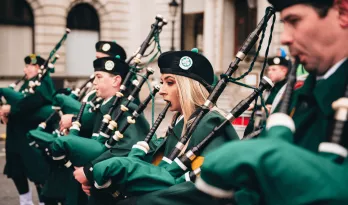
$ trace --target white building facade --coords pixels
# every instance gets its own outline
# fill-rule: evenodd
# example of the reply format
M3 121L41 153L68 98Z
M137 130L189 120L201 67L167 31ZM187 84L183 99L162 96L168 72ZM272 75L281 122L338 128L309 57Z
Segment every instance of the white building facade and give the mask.
M1 81L4 85L23 74L23 58L28 54L34 52L46 57L63 35L66 27L70 26L72 31L65 43L58 52L61 57L56 64L56 72L53 76L57 79L78 79L87 77L93 70L92 63L94 59L95 43L99 40L114 40L124 47L129 57L138 48L150 30L150 25L154 22L156 14L160 14L169 21L164 28L160 36L162 51L167 51L171 48L172 27L168 4L171 0L35 0L3 0L5 12L0 19L0 63ZM174 50L197 48L211 61L217 75L225 72L232 61L240 45L264 15L264 11L269 4L266 0L177 0L179 7L175 18L174 39ZM224 108L230 108L252 91L232 84L226 90L220 100ZM278 17L275 26L269 55L275 55L276 49L280 47L280 37L281 25ZM241 81L253 85L258 84L258 75L262 63L257 62L251 75ZM240 64L240 68L234 75L235 77L240 75L248 69L250 60ZM258 60L263 58L270 30L267 30L263 45ZM18 8L22 8L20 18L16 13Z

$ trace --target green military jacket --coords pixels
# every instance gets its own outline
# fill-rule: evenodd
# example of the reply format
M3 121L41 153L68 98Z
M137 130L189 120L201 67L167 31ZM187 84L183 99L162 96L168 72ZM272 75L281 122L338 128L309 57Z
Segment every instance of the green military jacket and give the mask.
M55 91L52 80L48 74L43 79L40 86L35 90L35 94L28 94L13 105L12 104L6 131L7 136L6 141L6 160L5 173L10 177L21 175L24 170L29 179L38 183L42 183L45 179L45 173L48 167L42 163L45 160L34 151L29 145L25 134L30 130L35 128L41 122L50 115L49 109L45 109L45 105L51 104L52 100L52 96ZM20 88L19 92L23 91L29 83L28 79ZM40 173L37 169L42 169Z
M274 87L271 90L269 96L268 96L266 101L265 102L266 105L269 104L271 105L273 102L276 96L282 87L286 84L287 80L285 79L279 82L275 83Z
M315 76L311 74L308 76L304 84L300 89L296 90L294 94L292 108L293 106L292 112L294 112L293 119L295 123L296 129L294 136L294 143L306 149L316 152L318 151L318 147L321 142L326 141L330 133L330 128L333 120L334 112L331 104L336 100L343 96L348 82L348 60L345 61L328 79L317 81ZM348 146L348 138L344 138L344 143L347 148Z
M209 111L204 117L195 130L191 138L188 143L186 151L190 150L192 148L201 142L211 131L216 126L222 123L226 119L217 111ZM219 133L215 135L214 139L201 151L201 156L205 156L209 152L215 149L220 146L226 142L233 140L239 139L237 134L232 125L228 123L224 128L223 132L219 132ZM162 142L156 149L152 155L157 155L160 153L164 155L164 156L168 156L175 146L179 140L182 133L183 124L183 120L178 123L178 129L174 128L173 137L166 137Z
M25 115L29 115L33 113L38 109L43 106L52 103L52 99L53 99L52 95L54 94L55 90L53 82L49 74L48 74L41 80L41 85L36 88L34 94L27 94L23 99L19 101L13 106L11 106L11 112L10 110L11 115L15 115L19 114L22 118ZM20 92L21 92L26 88L28 87L29 81L34 79L29 79L31 80L26 80L21 87L19 91Z

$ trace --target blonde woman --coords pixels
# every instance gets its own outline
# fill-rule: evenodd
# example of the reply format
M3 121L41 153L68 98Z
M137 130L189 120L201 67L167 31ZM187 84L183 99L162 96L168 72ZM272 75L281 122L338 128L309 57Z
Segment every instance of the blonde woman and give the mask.
M107 186L102 186L104 179L116 178L122 183L122 187L127 187L127 180L129 179L149 177L148 180L153 181L153 184L149 183L144 186L141 182L137 188L137 183L132 183L132 189L140 191L136 193L119 190L128 196L137 195L141 193L151 192L165 187L156 185L156 180L160 180L161 174L155 172L163 167L162 162L156 167L150 163L158 164L155 159L161 159L163 155L167 156L174 148L187 127L191 124L190 116L194 113L195 109L202 105L207 98L214 80L214 76L213 69L209 61L202 55L194 51L173 51L164 53L159 57L158 62L160 69L162 86L159 93L165 101L171 103L169 110L176 113L174 116L173 122L162 141L160 141L155 138L149 143L150 149L145 158L149 163L141 163L141 167L137 167L137 163L131 161L134 159L130 157L116 157L117 155L110 153L103 156L91 163L91 166L85 167L82 173L80 169L74 173L76 179L81 183L84 190L87 194L91 194L90 190L94 183L99 188ZM181 154L195 146L203 140L213 129L216 126L223 122L225 118L220 112L214 109L207 113L200 123L190 139L185 145ZM206 153L218 147L228 141L239 139L233 127L229 123L222 131L218 133L200 153L199 159L203 160ZM94 203L103 204L108 198L104 196ZM118 169L132 170L131 173L126 172L119 173ZM115 163L122 163L117 169L113 169ZM92 193L92 198L96 195ZM110 183L108 187L113 186ZM129 173L124 175L121 173ZM97 180L97 176L101 176ZM113 200L111 196L109 200Z

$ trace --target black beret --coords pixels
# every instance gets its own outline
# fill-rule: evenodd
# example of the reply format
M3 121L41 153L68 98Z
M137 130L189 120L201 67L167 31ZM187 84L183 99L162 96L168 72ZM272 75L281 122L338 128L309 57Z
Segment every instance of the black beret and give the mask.
M210 91L212 87L214 80L214 73L213 68L210 62L202 55L197 52L193 48L193 51L173 51L165 52L160 55L158 59L158 65L162 74L168 73L187 77L195 80L199 82L203 85Z
M286 67L288 67L289 63L289 61L288 57L287 57L275 56L277 57L272 57L267 59L268 66L269 65L282 65Z
M112 57L105 57L101 58L94 60L93 64L94 68L94 71L101 71L116 75L120 75L122 78L122 79L126 76L129 71L129 67L127 63L125 61L118 58Z
M96 43L95 48L96 46L96 51L99 52L104 53L112 57L114 57L117 55L119 55L121 59L126 60L126 53L124 49L119 45L116 42L112 41L100 41Z
M39 55L33 54L29 54L31 55L27 56L24 58L25 64L39 65L40 66L44 64L45 63L45 59L44 59Z
M331 7L333 4L334 0L268 0L270 4L272 4L276 11L281 11L286 8L297 4L305 4L322 5L326 5Z

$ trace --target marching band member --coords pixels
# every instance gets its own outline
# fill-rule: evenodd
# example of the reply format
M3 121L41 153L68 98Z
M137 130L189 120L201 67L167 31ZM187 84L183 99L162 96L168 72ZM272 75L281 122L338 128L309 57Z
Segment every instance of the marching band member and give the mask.
M98 140L98 130L102 121L103 116L107 113L110 108L115 97L115 94L119 89L123 79L129 70L128 66L122 59L111 57L104 57L95 60L94 63L95 75L95 79L93 83L96 90L96 95L104 100L100 108L89 122L82 121L81 126L82 129L85 125L93 124L93 133L97 133L89 139L72 135L68 135L57 139L51 144L52 156L55 156L62 154L73 154L80 157L78 167L88 162L88 159L93 159L99 156L98 151L96 157L93 147L99 144ZM116 145L112 150L116 152L127 154L133 144L137 141L145 136L149 129L149 125L143 115L141 115L135 124L131 125L124 134L123 142ZM84 199L75 194L77 190L75 185L76 181L71 181L71 185L69 188L69 192L66 200L73 204L79 204L83 203ZM133 111L137 107L133 104L130 104L129 110L125 116L119 120L118 124L124 124L127 118Z
M288 61L289 61L288 57L278 56L274 56L276 57L268 58L267 62L269 66L267 69L267 75L274 84L274 86L269 93L265 102L267 108L269 113L273 113L272 112L277 105L279 101L280 100L275 100L277 95L282 95L285 89L286 79L287 81L288 67Z
M346 123L341 123L340 130L331 131L335 112L333 108L337 109L338 119L346 121L346 114L339 113L347 113L348 55L348 41L346 37L348 33L348 0L324 0L320 1L308 0L297 1L293 0L280 1L276 0L269 0L276 10L280 11L282 20L284 24L284 31L281 38L282 43L289 46L291 55L297 57L309 73L309 75L301 88L295 91L291 105L290 114L292 118L279 115L270 116L267 125L267 132L259 139L227 144L220 149L208 156L202 168L201 177L196 184L197 188L207 194L220 198L233 199L236 189L243 187L255 190L260 196L260 204L348 204L346 189L348 182L346 160L339 163L323 153L334 153L344 159L347 155L348 142L346 137L347 129ZM234 159L225 155L237 155L242 153L250 153ZM325 143L329 140L340 142L339 146L332 146L333 142ZM332 133L335 138L330 140L327 136ZM342 136L336 136L339 132ZM340 99L343 95L346 98Z
M126 59L126 55L125 51L120 45L113 41L100 41L95 44L96 51L96 58L109 57L115 57L118 55L121 59L125 61ZM80 132L86 133L86 136L92 132L91 128L93 128L93 118L94 117L84 113L83 117L84 126L81 128L84 129ZM72 120L75 115L73 114L66 114L61 117L61 119L59 123L60 127L60 131L62 131L66 129L69 129L72 125ZM88 122L91 122L92 124L87 125ZM87 117L89 119L84 119Z
M63 167L58 166L55 164L50 164L51 170L50 174L44 186L43 191L43 195L48 197L55 198L60 201L67 201L71 204L77 204L78 197L74 195L78 190L73 188L75 184L71 177L71 172ZM124 50L120 45L113 41L100 41L95 44L96 52L96 59L100 58L112 56L113 57L117 57L120 61L124 61L126 58L126 54ZM81 121L82 126L79 135L88 138L92 137L93 131L93 127L96 123L97 113L101 111L98 109L90 109L91 107L89 103L83 111ZM68 96L64 96L64 98L55 99L64 112L59 123L59 131L62 132L69 129L71 126L73 119L76 119L76 113L71 115L73 109L64 109L64 106L61 104L68 104L72 105L71 101L76 101L79 105L77 106L81 108L81 103L72 98ZM46 135L53 135L48 133L39 133L35 133L39 138L36 137L35 140L39 140L45 137L44 142L48 142L47 147L52 142L51 138L47 139ZM95 97L96 93L92 93L87 99L91 99ZM97 103L101 105L101 102L98 102L99 96L97 100L93 107L98 107ZM68 188L72 190L66 191L67 184L71 184ZM76 93L78 97L79 92ZM83 200L81 203L83 204Z
M37 126L37 124L43 119L37 119L34 115L40 108L52 102L52 94L55 92L52 80L50 76L46 75L41 82L41 85L36 89L34 94L29 94L24 97L14 105L2 105L0 114L2 118L7 124L6 135L7 133L6 144L6 163L4 173L13 180L20 195L20 205L28 205L33 203L32 200L31 192L29 191L28 178L38 184L43 184L46 176L47 176L47 167L41 163L43 158L40 159L29 146L26 137L26 133ZM21 92L28 88L29 81L35 78L39 73L40 66L44 64L45 60L41 57L39 55L31 54L24 59L25 63L24 71L26 78L24 83L18 91ZM36 171L40 169L41 173Z

